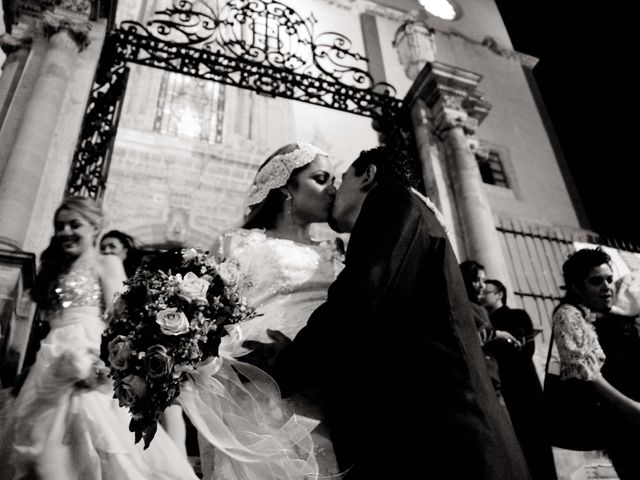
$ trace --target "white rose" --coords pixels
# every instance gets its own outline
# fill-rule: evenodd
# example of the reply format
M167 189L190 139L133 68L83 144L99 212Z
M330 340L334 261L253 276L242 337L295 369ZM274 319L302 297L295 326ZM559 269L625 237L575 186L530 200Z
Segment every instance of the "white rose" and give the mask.
M210 282L204 279L199 277L193 272L188 272L184 277L179 289L179 295L189 301L196 300L206 302L206 294L209 288Z
M189 331L189 323L186 316L176 308L167 308L157 313L156 318L156 323L160 326L163 333L167 335L175 335L173 336L181 335Z
M112 306L113 306L112 310L112 314L117 317L123 314L126 310L126 302L122 295L119 292L114 295Z
M198 257L198 253L195 249L191 248L190 248L183 253L183 258L185 261L189 261L194 259Z

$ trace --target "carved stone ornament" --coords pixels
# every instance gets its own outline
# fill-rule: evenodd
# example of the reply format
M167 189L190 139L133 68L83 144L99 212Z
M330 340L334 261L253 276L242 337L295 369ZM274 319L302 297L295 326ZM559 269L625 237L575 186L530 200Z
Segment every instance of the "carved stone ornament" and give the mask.
M408 17L400 26L396 31L392 46L397 49L399 60L404 69L405 73L409 79L414 80L427 62L431 62L435 61L436 50L435 37L435 31L429 27L426 23Z
M42 26L44 34L49 38L62 30L66 30L79 47L81 51L89 45L89 35L91 28L91 22L83 20L78 20L57 12L45 11L42 16Z
M486 161L490 158L490 149L485 145L480 142L481 141L474 137L468 137L468 143L469 149L473 152L477 159L481 160Z
M444 108L434 111L435 134L440 137L447 131L456 127L461 127L466 135L473 136L477 130L479 124L478 120L470 116L463 110Z
M82 20L87 20L90 16L92 8L92 3L96 3L96 0L13 0L17 5L17 10L20 14L40 18L45 11L52 11Z
M13 26L11 34L7 33L0 35L0 47L7 56L23 48L29 47L33 41L32 31L24 24L21 23Z
M66 12L83 16L87 18L89 17L91 10L91 1L87 0L62 0L55 10L60 10Z
M439 62L432 62L419 75L406 98L418 97L423 100L433 115L438 135L447 130L461 125L468 136L474 134L478 126L488 114L491 105L482 98L483 94L476 89L482 77L476 73Z

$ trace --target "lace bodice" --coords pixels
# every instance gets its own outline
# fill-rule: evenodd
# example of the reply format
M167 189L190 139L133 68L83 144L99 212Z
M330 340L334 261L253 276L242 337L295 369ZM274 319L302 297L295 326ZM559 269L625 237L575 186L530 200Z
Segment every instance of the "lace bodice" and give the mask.
M307 245L284 239L269 237L261 230L239 230L224 234L218 255L235 257L239 262L242 274L242 291L252 306L259 308L274 297L304 291L322 290L325 294L329 284L333 281L343 266L341 258L333 244L329 242Z
M268 339L262 334L267 327L280 330L289 336L294 336L300 328L305 325L309 316L326 298L328 288L343 267L342 259L334 244L328 241L316 244L303 244L289 240L269 237L261 230L248 230L240 229L223 235L219 242L218 256L236 258L240 265L242 292L249 304L257 309L262 316L244 323L244 338L261 338Z
M72 270L62 275L59 280L55 292L58 299L59 309L63 310L71 307L92 306L104 308L102 291L99 279L93 268L81 268Z
M553 317L553 332L560 359L562 378L576 378L584 380L593 380L600 372L606 357L600 345L593 323L595 316L585 307L578 308L572 305L566 304L558 308Z

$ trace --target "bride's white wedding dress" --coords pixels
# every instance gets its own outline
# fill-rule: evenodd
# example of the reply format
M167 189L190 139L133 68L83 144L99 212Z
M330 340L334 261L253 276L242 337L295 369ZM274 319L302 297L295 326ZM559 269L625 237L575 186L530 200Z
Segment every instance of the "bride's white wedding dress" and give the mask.
M228 355L240 355L247 352L238 346L245 340L271 341L266 333L267 329L278 330L292 339L306 323L312 312L325 301L328 288L343 267L341 257L332 241L315 244L304 244L267 236L263 230L250 230L240 229L225 234L219 239L217 252L212 252L220 257L234 258L239 262L242 292L251 306L255 307L259 316L238 324L230 336L224 338L221 353ZM225 455L207 445L201 444L201 454L204 478L208 480L234 480L242 478L235 474L233 466ZM330 476L339 473L332 446L325 426L321 423L311 432L320 476ZM292 413L321 421L323 417L319 405L315 400L312 391L291 396L283 400L284 406Z
M128 430L130 415L113 397L113 385L107 380L99 388L83 386L80 381L89 377L100 362L98 358L102 333L105 327L103 319L103 297L98 277L91 268L73 270L60 278L56 292L59 298L59 307L48 318L52 330L42 342L35 361L19 394L13 403L12 412L4 415L0 422L0 462L3 479L33 478L63 480L197 480L188 461L160 426L148 450L143 450L142 443L134 444L134 434Z

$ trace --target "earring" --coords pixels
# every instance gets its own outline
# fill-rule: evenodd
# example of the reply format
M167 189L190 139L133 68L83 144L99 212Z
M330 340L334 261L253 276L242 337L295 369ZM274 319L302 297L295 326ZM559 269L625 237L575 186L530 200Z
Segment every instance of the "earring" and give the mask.
M286 191L285 196L285 205L284 212L285 210L285 215L290 216L291 216L292 212L292 197L290 193Z

